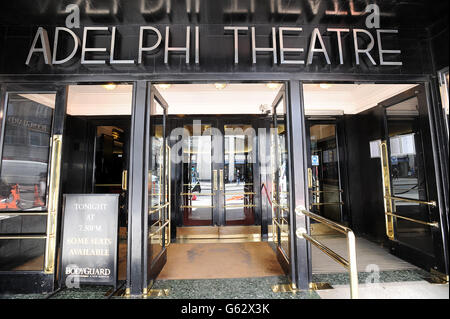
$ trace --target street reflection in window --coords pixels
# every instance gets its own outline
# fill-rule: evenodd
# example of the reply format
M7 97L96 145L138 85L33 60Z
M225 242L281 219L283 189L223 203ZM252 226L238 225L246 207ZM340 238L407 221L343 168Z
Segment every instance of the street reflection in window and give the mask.
M36 210L46 210L47 179L50 148L50 142L55 96L54 94L9 94L7 105L5 125L0 178L0 210L5 211Z

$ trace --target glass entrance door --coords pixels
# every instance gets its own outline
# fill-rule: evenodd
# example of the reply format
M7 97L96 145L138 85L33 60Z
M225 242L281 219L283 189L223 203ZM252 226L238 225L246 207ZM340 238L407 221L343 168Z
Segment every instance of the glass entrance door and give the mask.
M286 270L291 259L290 240L290 216L289 197L290 199L289 189L288 160L287 121L286 116L287 112L286 95L284 85L280 91L272 106L271 144L271 157L270 161L271 165L272 192L272 229L273 239L277 246L277 253L284 269Z
M442 235L443 220L440 214L434 164L434 158L429 123L423 114L427 114L427 100L424 86L417 86L399 98L385 104L385 114L386 132L385 139L380 143L385 211L386 235L390 242L392 252L401 258L405 259L444 278L449 274L446 262L446 243Z
M189 124L183 125L185 135L183 140L182 187L180 208L183 216L182 226L248 226L257 223L255 215L257 190L254 185L257 159L256 135L252 123L239 123L244 121L204 118L201 120L195 120Z
M217 205L218 178L217 173L218 171L213 162L212 137L208 132L211 130L211 124L203 124L199 122L192 124L184 125L184 129L187 133L183 142L182 184L181 201L181 208L183 215L183 224L186 226L209 226L213 224L214 209Z
M307 143L309 144L308 161L308 178L309 184L308 186L311 206L310 208L312 212L339 223L344 223L343 209L344 207L344 192L341 180L341 173L339 147L338 138L337 121L311 120L307 122Z
M171 212L170 200L171 196L170 179L170 172L171 152L166 139L166 124L168 105L154 85L150 87L150 100L146 126L146 150L148 161L146 165L147 170L146 179L147 188L146 213L144 218L146 231L144 237L146 272L144 275L144 285L143 290L145 296L164 266L167 259L167 247L170 243L170 226Z
M220 169L219 180L221 193L220 200L223 204L224 210L224 225L253 225L255 222L255 196L257 195L255 191L254 167L257 157L256 140L255 131L251 125L238 124L223 125L224 133L224 166Z

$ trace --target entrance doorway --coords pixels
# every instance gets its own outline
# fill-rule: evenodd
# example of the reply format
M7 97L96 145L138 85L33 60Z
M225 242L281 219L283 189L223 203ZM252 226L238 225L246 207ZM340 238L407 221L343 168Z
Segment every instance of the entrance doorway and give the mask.
M288 158L286 131L286 108L284 84L191 84L155 85L151 86L150 117L150 157L148 181L149 225L148 265L151 265L146 282L150 286L161 272L162 278L198 278L207 275L210 279L216 268L228 266L227 276L241 277L252 262L259 262L252 266L256 273L278 275L289 270L290 257L289 236L289 209ZM218 256L211 259L205 255Z
M227 231L220 227L233 226L250 226L257 225L257 219L261 214L257 212L258 194L257 182L259 178L258 155L256 141L256 133L258 117L254 116L244 120L233 117L214 118L203 116L199 120L187 119L186 122L192 124L183 124L183 128L190 134L183 147L183 162L181 166L182 190L180 197L182 216L182 227L191 226L212 226L211 234L217 231L218 238ZM248 229L258 229L253 226ZM245 227L239 229L245 232Z
M262 184L267 188L272 177L270 173L270 127L273 120L272 105L279 92L284 90L281 84L214 84L189 84L157 85L153 87L168 104L167 123L168 144L171 149L171 157L178 159L171 164L172 188L172 239L185 242L190 240L225 239L258 241L268 237L268 226L272 220L272 210L261 196Z
M62 194L119 194L119 199L118 280L126 280L127 235L128 231L128 187L127 178L129 166L130 133L131 121L132 85L122 84L107 84L103 85L73 85L69 87L63 145Z
M410 268L418 267L445 275L447 271L446 246L441 227L445 227L440 212L436 179L435 156L431 134L425 85L409 84L304 84L308 151L308 179L310 211L351 228L359 237L361 251L358 255L359 270L364 271L371 264L382 265L379 270L388 270L390 266L401 267L406 260ZM314 235L331 236L336 234L325 232L312 222L311 231ZM331 247L339 249L338 239L327 238ZM323 265L315 264L313 251L313 270L322 269ZM371 241L380 245L369 248ZM381 258L373 259L377 255Z

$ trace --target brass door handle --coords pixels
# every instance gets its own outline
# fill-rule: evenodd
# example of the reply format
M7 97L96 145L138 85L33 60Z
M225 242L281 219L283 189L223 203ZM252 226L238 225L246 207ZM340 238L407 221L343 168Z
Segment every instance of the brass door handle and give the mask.
M220 171L220 190L224 190L224 176L222 168Z
M127 190L127 170L123 170L122 173L122 186L121 184L122 190Z
M213 187L216 192L218 190L217 185L217 170L213 170Z
M308 188L313 188L313 182L312 169L310 168L309 167L307 171L308 177Z

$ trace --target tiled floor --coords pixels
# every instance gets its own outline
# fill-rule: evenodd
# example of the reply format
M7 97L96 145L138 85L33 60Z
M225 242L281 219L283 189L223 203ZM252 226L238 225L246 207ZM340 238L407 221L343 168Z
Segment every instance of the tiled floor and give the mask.
M263 277L284 275L283 271L277 260L276 254L267 242L246 242L242 243L202 243L180 244L175 243L170 245L167 252L168 256L167 262L158 278L161 279L209 279L232 278Z
M367 284L363 284L359 286L359 299L449 299L449 285L441 285L431 284L425 281L417 281L413 282L397 282L389 283ZM335 289L318 291L317 292L321 299L349 299L350 295L349 285L339 285L332 287Z
M271 287L277 284L284 284L289 282L285 276L273 276L269 277L249 278L225 279L207 279L185 280L165 280L157 281L153 287L156 289L169 289L169 296L165 297L157 297L155 298L184 299L318 299L319 297L315 291L303 291L295 294L289 293L276 293L272 292Z
M356 253L357 267L359 272L371 272L375 270L382 271L409 270L418 269L417 267L390 254L388 250L375 243L371 242L366 239L358 237L356 240ZM337 263L314 246L312 246L312 270L314 274L325 273L332 273L347 272L346 269ZM347 259L348 257L346 238L341 236L315 236L315 238L340 255Z
M154 289L169 289L169 296L151 298L184 299L340 299L349 298L349 275L344 268L316 249L313 249L313 282L325 282L330 284L334 289L315 291L303 291L295 293L275 293L271 290L272 285L288 283L288 278L281 274L274 252L267 243L249 243L236 245L219 244L207 245L172 245L172 265L169 257L167 268L154 285ZM393 256L385 249L362 238L357 238L357 255L360 286L359 290L360 298L381 299L399 299L403 298L416 299L449 299L449 285L433 285L423 280L430 275L418 268ZM2 298L26 299L30 298L37 299L47 298L56 299L102 299L108 297L109 287L96 287L91 286L78 289L64 289L53 295L45 295L41 294L0 296ZM346 258L346 239L330 236L317 238ZM179 264L191 266L185 269L182 278L176 275ZM223 278L213 278L217 267L222 267ZM185 279L188 272L194 272L189 279Z
M277 276L246 278L218 279L165 280L158 280L152 288L159 289L169 289L169 295L161 297L149 297L149 298L178 299L320 299L348 299L350 293L347 275L342 273L333 274L319 274L313 275L313 282L326 282L332 285L333 289L314 291L303 291L295 293L274 293L271 289L272 285L289 283L286 276ZM423 279L428 274L420 270L400 270L396 271L386 271L380 272L377 283L371 283L373 273L359 273L359 293L361 299L448 299L449 295L449 285L437 285L428 283ZM103 299L108 297L109 287L93 286L85 286L79 289L65 289L53 295L16 295L0 296L0 298L15 299L41 299L50 297L52 299ZM123 297L111 297L114 299Z

